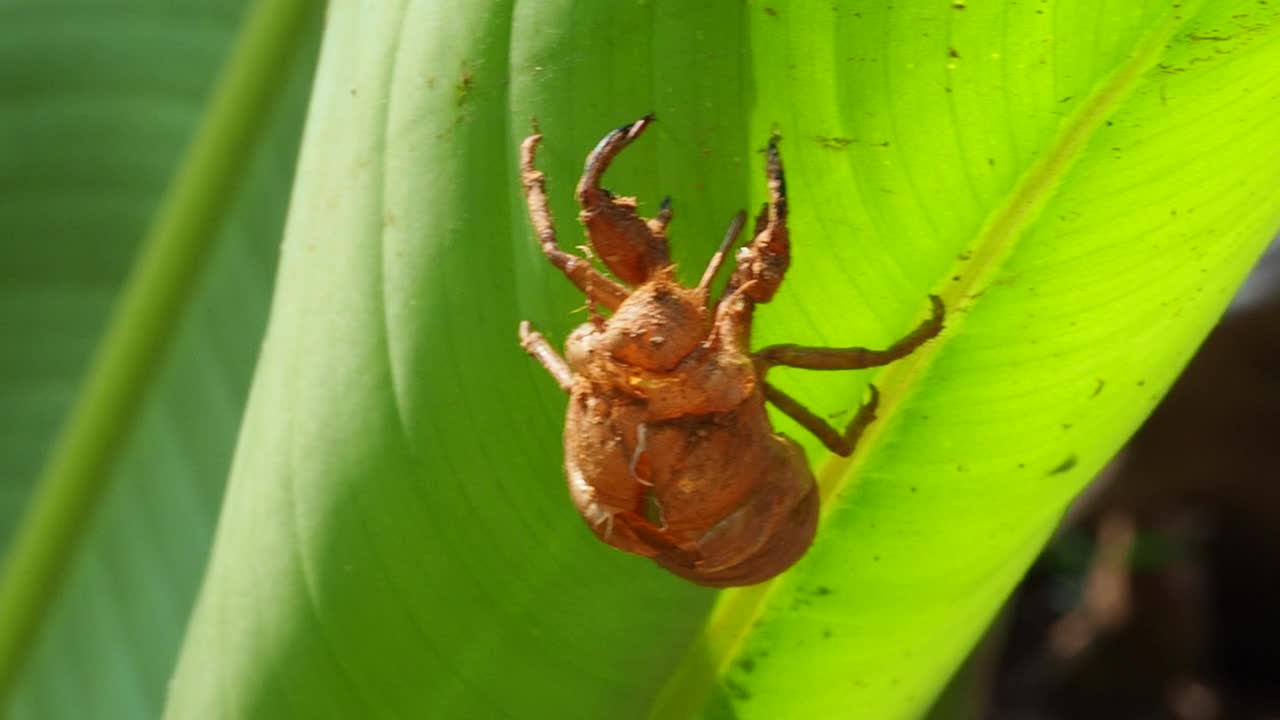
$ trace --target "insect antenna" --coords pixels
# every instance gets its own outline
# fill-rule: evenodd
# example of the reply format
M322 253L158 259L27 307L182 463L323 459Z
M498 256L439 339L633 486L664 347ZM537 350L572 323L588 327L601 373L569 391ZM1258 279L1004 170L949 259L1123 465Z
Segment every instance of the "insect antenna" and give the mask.
M734 245L740 235L745 223L745 212L740 210L731 221L721 244L711 259L696 289L707 293L711 283L722 266L729 249Z

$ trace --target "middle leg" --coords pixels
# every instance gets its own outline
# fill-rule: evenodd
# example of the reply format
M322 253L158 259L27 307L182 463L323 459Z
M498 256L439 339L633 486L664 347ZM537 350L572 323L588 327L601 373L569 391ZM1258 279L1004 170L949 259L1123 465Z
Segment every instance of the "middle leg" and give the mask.
M564 359L559 355L542 334L531 329L529 321L522 321L519 326L519 335L522 347L541 364L555 379L563 391L571 393L573 382L573 373Z

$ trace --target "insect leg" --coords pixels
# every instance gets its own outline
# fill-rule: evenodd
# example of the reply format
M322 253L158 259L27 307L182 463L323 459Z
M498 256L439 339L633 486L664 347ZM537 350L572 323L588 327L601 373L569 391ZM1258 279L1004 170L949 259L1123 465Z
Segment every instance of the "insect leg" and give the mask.
M588 156L575 194L581 209L579 217L597 254L608 270L624 282L634 285L642 284L655 272L671 265L665 229L671 218L670 204L665 199L656 218L647 221L638 216L635 198L617 197L599 185L602 177L615 157L641 134L654 119L651 114L634 122L611 131L597 145Z
M651 113L634 122L618 128L606 134L588 156L584 166L584 171L577 189L579 200L585 203L589 197L597 193L606 193L604 199L608 199L607 192L600 187L599 183L614 157L639 136L655 118Z
M861 435L875 418L880 395L875 387L870 385L871 398L860 407L842 434L822 418L805 407L796 400L765 381L763 388L764 397L781 411L814 435L832 452L845 457L851 455Z
M733 218L719 247L710 260L697 287L701 291L709 291L710 286L721 267L730 247L736 243L745 222L745 212L739 211Z
M671 207L672 201L669 195L661 201L658 213L655 217L647 222L651 233L656 237L666 238L666 231L672 219L673 215Z
M730 298L738 289L752 283L746 294L754 303L768 302L776 292L782 281L790 260L789 233L787 226L788 209L784 174L778 147L779 137L776 133L770 140L766 152L766 170L770 198L757 217L754 240L738 252L736 267L725 290L725 299Z
M785 344L766 347L753 354L757 369L762 374L769 368L777 365L816 370L846 370L881 366L908 355L927 341L938 335L943 327L945 308L940 298L931 294L932 316L887 349L877 350L858 347L844 348L814 347Z
M747 351L755 305L770 300L776 292L789 265L789 232L786 224L788 213L784 173L778 148L779 137L776 133L770 140L766 153L766 170L770 199L762 208L756 219L753 240L736 253L736 265L716 306L715 338L729 347ZM727 251L731 237L735 239L740 222L736 217L721 249ZM709 284L720 259L714 258L699 287Z
M616 310L629 293L627 289L600 273L588 260L563 251L557 245L554 227L545 189L545 175L535 168L536 149L542 137L536 134L527 138L521 145L521 179L531 221L537 235L542 252L553 265L560 270L593 302L612 310Z
M519 334L522 347L540 363L553 377L565 392L570 392L573 384L573 374L565 361L555 350L541 333L532 330L528 321L522 321L519 326Z

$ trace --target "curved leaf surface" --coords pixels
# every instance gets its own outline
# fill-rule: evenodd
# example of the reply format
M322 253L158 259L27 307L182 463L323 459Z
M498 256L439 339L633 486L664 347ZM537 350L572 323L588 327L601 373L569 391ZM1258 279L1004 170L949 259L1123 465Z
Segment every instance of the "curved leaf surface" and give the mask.
M939 289L951 312L945 336L875 377L887 408L853 461L821 461L820 477L828 499L819 541L799 567L771 586L726 593L655 717L672 717L711 690L740 717L839 716L909 717L923 711L1022 574L1067 505L1152 409L1217 318L1280 220L1273 190L1277 180L1275 63L1280 59L1275 10L1253 3L1174 4L1151 2L1115 7L1102 3L994 7L919 5L834 10L825 20L814 7L759 19L772 46L759 57L788 58L803 74L776 63L757 69L778 118L807 142L791 155L791 187L812 199L795 210L798 238L849 227L848 239L823 248L832 263L798 263L791 288L761 324L770 338L804 331L800 342L839 343L887 315L876 304L908 302L924 288ZM795 377L804 397L830 396L840 380ZM837 285L843 272L847 290L808 295L799 278L818 287ZM804 100L827 98L815 114ZM852 140L835 149L831 138Z
M169 715L289 716L430 714L443 717L909 716L920 713L1031 560L1067 503L1143 418L1212 324L1277 223L1277 77L1276 11L1256 3L1043 3L981 7L958 3L796 3L785 7L560 3L381 4L373 11L337 4L331 11L268 332L209 569L171 692ZM562 246L577 244L570 193L584 154L604 130L653 110L663 121L610 172L609 184L653 209L665 193L676 198L675 256L695 276L734 210L764 197L758 149L775 125L784 134L796 256L782 294L760 313L758 342L884 345L918 320L929 292L941 292L951 310L945 336L883 372L779 375L779 382L825 415L849 411L872 379L883 393L882 415L851 462L833 462L806 439L827 499L818 541L800 565L774 583L725 593L690 649L712 595L594 543L568 504L558 468L562 395L514 342L521 318L562 339L581 301L536 252L516 189L514 150L536 115Z

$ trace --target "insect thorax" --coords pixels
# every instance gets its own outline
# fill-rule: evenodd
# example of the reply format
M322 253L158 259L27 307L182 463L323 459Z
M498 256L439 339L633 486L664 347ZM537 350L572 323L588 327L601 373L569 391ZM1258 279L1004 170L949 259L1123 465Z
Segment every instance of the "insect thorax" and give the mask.
M612 358L640 369L660 372L672 369L702 344L709 334L711 326L703 292L681 286L672 280L654 279L638 287L606 321L595 343L595 347Z

